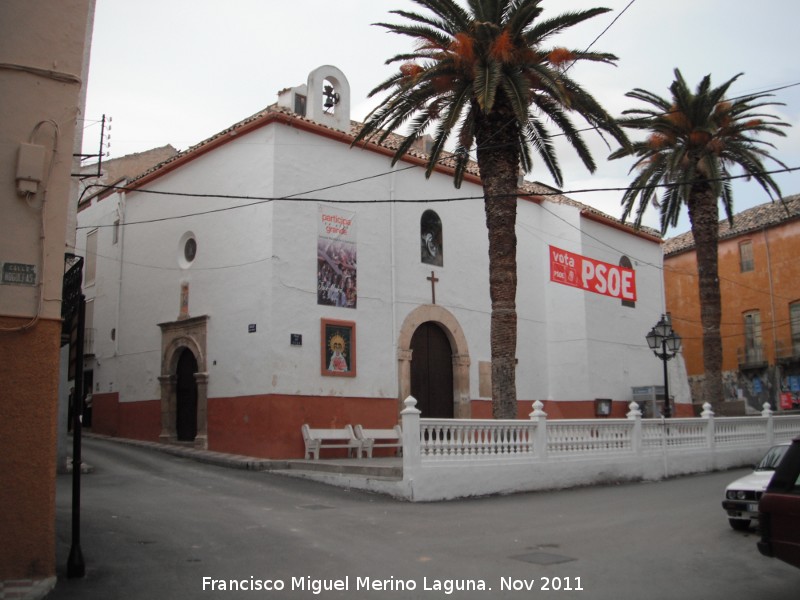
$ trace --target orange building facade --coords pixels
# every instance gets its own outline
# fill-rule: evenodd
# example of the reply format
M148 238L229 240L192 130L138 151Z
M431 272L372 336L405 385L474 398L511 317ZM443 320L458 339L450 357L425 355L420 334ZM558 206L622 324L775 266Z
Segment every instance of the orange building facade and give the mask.
M779 202L762 204L735 215L732 228L726 220L720 222L719 271L722 305L721 331L723 352L724 399L706 399L702 397L703 357L696 256L691 232L669 239L665 244L664 272L667 309L671 313L674 327L683 338L683 351L695 407L708 400L715 406L717 414L738 414L759 411L767 401L774 410L800 409L800 194Z

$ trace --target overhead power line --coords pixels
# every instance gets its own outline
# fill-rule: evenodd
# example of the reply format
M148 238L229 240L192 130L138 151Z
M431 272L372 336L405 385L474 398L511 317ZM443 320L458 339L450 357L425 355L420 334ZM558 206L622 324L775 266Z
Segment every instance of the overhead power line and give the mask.
M88 187L98 187L103 189L159 195L198 198L251 201L247 203L167 217L120 223L125 226L153 223L200 216L244 208L262 204L280 201L291 202L318 202L332 204L415 204L455 202L484 199L485 195L469 196L454 196L435 198L415 198L411 199L377 198L356 200L352 199L345 200L311 197L298 197L306 194L344 186L353 182L347 182L313 190L277 197L154 190L124 186L95 184ZM611 191L625 191L629 189L646 189L684 185L686 182L674 182L640 186L585 188L562 191L538 191L529 195L534 196L562 196ZM800 171L800 167L788 167L763 172L767 174ZM749 173L718 178L714 180L724 181L752 177ZM78 225L77 230L117 226L112 224L104 225ZM359 180L374 179L392 172L388 172L363 178ZM526 197L525 193L514 193L512 197ZM404 170L417 167L408 167Z

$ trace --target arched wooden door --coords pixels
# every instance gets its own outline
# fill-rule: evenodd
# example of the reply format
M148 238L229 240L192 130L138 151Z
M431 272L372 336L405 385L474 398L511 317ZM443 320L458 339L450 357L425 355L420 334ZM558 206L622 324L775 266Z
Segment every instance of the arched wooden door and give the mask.
M194 377L198 370L197 360L192 352L188 349L184 349L179 357L176 375L176 436L179 441L194 441L197 434L197 385Z
M416 329L411 340L411 393L417 400L417 407L421 412L421 418L453 418L454 412L452 347L443 329L433 322L424 322Z

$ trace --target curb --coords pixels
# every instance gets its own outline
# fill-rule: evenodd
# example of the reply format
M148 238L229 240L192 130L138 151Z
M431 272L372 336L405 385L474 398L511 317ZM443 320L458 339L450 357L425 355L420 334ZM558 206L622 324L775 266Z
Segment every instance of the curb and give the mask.
M289 460L261 459L249 456L223 453L189 447L168 444L157 442L115 437L92 433L84 432L83 437L90 439L96 439L146 448L176 456L182 457L205 463L223 467L257 471L266 471L284 469L288 468Z

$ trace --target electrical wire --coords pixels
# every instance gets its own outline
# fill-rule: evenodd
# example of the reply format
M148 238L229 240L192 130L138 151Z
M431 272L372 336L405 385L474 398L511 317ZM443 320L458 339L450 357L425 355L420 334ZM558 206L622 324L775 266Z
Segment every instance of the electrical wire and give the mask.
M638 263L655 269L662 272L668 271L694 278L698 278L699 274L683 270L674 269L662 264L661 266L652 263L630 254L587 232L582 230L572 223L542 205L541 208L570 227L576 229L585 237L592 239L601 245L621 255L625 255L634 260ZM791 297L782 296L773 292L768 291L760 287L753 287L746 284L724 276L718 275L718 279L731 285L784 300L792 301ZM661 280L663 283L663 276Z
M82 79L76 75L64 72L13 63L8 63L0 62L0 69L19 71L35 75L39 77L50 79L62 83L82 84Z
M59 126L57 122L51 119L38 121L29 135L29 143L33 143L42 125L50 125L53 129L53 138L50 161L42 184L40 213L39 226L39 232L40 238L39 242L40 260L41 267L39 276L36 311L31 320L21 326L8 328L0 326L0 333L17 333L26 331L35 327L41 317L44 305L44 284L46 280L46 237L45 232L47 191L56 160L59 138ZM37 193L27 193L25 197L26 205L30 208L36 210L32 203Z
M599 244L597 247L607 248L618 254L627 256L638 264L653 268L663 273L667 271L693 278L698 278L697 273L671 268L666 265L655 264L621 249L581 229L571 222L550 210L545 205L541 205L542 209L553 217L560 220L570 227L577 230L585 237L593 240ZM270 259L265 258L232 265L223 265L215 267L195 267L195 270L220 270L230 268L238 268L260 263ZM753 287L730 278L720 276L720 280L737 287L763 294L770 294L761 287ZM125 264L146 268L171 271L180 269L177 267L167 267L137 263L125 260ZM519 227L538 237L537 233L547 235L549 231L541 230L534 231L526 224L518 220ZM112 261L121 262L117 258L103 255L96 254L97 257ZM113 227L117 224L94 226L89 229L96 229L100 227ZM772 294L781 299L789 301L793 299L777 294ZM144 224L145 220L129 224ZM226 210L240 207L238 206L219 210ZM737 325L734 323L726 323L726 325ZM546 243L543 239L539 238L542 243Z
M738 100L752 96L757 95L769 94L776 91L779 91L790 88L800 86L800 82L793 83L750 94L745 94L729 98L728 101ZM584 132L596 130L599 128L593 126L575 130L578 132ZM668 111L661 113L661 116L667 116L671 114L675 114L677 110L675 111ZM561 133L557 133L550 136L553 138L565 136L567 134Z
M197 194L130 189L123 186L103 186L99 184L93 184L86 187L80 195L79 204L88 190L97 187L127 191L139 191L147 193L161 193L167 195L179 195L195 197L206 197L232 199L257 200L267 202L292 198L310 193L327 190L389 175L411 169L416 167L412 165L401 169L395 169L370 176L346 181L340 183L279 198L207 194L203 195ZM683 185L680 183L633 187L603 188L593 188L536 194L540 195L561 195L608 191L625 191L629 189L647 189ZM800 81L761 91L734 97L733 100L744 98L752 95L765 94L790 88L800 86ZM586 50L590 49L632 5L637 0L631 0L628 4L600 34L587 46ZM800 168L790 168L768 171L764 171L763 174L773 174L800 170ZM747 174L735 176L721 177L713 181L723 181L751 177ZM460 199L475 199L474 198L450 198L427 200L431 202L444 202ZM596 126L575 130L581 132L596 130ZM439 162L452 159L450 154L439 159ZM564 133L557 133L549 137L553 138L567 135ZM340 202L345 203L350 201L323 200L332 203ZM484 146L489 149L498 146ZM424 202L420 200L407 202ZM252 206L248 204L241 207Z
M635 2L637 0L630 0L630 2L620 11L603 31L587 46L586 51L587 51L606 33L623 15ZM574 62L569 67L576 63Z
M388 172L286 196L278 198L223 195L158 192L152 190L128 190L149 193L163 193L167 195L173 195L230 199L255 200L251 203L172 217L127 223L123 225L143 224L214 213L257 205L261 203L294 199L298 201L354 204L395 202L400 203L427 203L448 202L481 199L485 196L443 198L422 200L402 200L396 199L388 200L354 201L350 200L342 201L326 199L304 198L296 197L325 190L341 187L369 179L373 179L396 172L397 170ZM594 188L556 192L548 192L537 194L541 196L574 194L605 191L625 191L632 188L628 187L617 188ZM586 48L586 52L598 42L637 0L631 0L595 38ZM793 87L800 84L796 83L770 89L760 93L768 93ZM668 187L681 184L660 184L651 186L642 186L637 189L644 189L658 187ZM790 168L766 172L770 174L798 170L799 168ZM639 263L654 267L663 271L665 269L639 259L635 259ZM730 180L749 176L749 175L723 177L719 180ZM600 243L620 252L602 240L593 238ZM576 131L585 131L598 130L596 126ZM108 186L116 189L127 190L124 186ZM559 133L550 137L558 137L566 135L565 133ZM564 71L569 69L578 61L573 61ZM416 167L410 166L400 170L406 170ZM736 98L746 97L753 94L747 94ZM82 226L77 229L90 228L87 226ZM553 216L560 217L548 210Z
M311 197L297 197L311 192L306 191L279 197L187 192L152 190L116 185L92 184L86 188L95 187L111 190L167 196L231 200L251 200L252 202L179 215L123 223L123 226L147 224L206 215L280 201L293 202L318 202L332 204L349 204L358 205L381 204L404 204L445 203L487 199L484 194L473 196L452 196L436 198L420 198L406 199L388 198L352 200L342 200ZM509 196L517 197L536 196L562 196L611 191L625 191L629 189L650 189L680 186L684 182L676 182L636 186L584 188L561 191L538 191L531 194L519 193L492 196L497 198ZM800 171L800 167L787 167L761 172L765 174L773 174ZM720 177L713 180L726 181L751 177L750 173ZM77 230L116 226L111 224L77 226ZM326 187L315 191L325 190L350 184L351 181ZM373 179L389 173L383 173L358 180ZM408 168L418 168L414 166Z
M588 52L591 48L617 21L635 2L637 0L631 0L628 4L611 22L585 49L584 52ZM514 123L515 119L511 118L488 137L486 141L489 141L498 135L506 127ZM564 68L563 72L564 74L577 63L576 59ZM589 131L598 129L597 126L585 129L579 129L575 132ZM561 136L565 136L566 132L549 136L550 139ZM492 146L483 146L484 149L492 148ZM468 153L472 156L472 150Z
M777 319L775 322L768 325L765 330L768 331L772 331L790 326L798 320L794 319L790 316L783 319ZM672 315L671 316L672 321L677 321L685 323L691 326L702 326L702 322L700 320ZM734 322L730 321L721 321L720 326L727 328L734 328L741 327L744 329L747 327L742 320ZM690 338L688 339L702 339L702 335L698 337ZM743 335L743 333L735 335Z
M169 272L184 272L188 270L184 267L177 266L173 267L140 263L134 261L126 260L94 252L90 254L97 259L105 260L123 265ZM259 264L270 261L274 257L265 257L241 263L207 267L201 267L194 264L190 267L192 271L214 271L245 267ZM83 256L90 256L86 248L75 248L76 253L83 252Z

